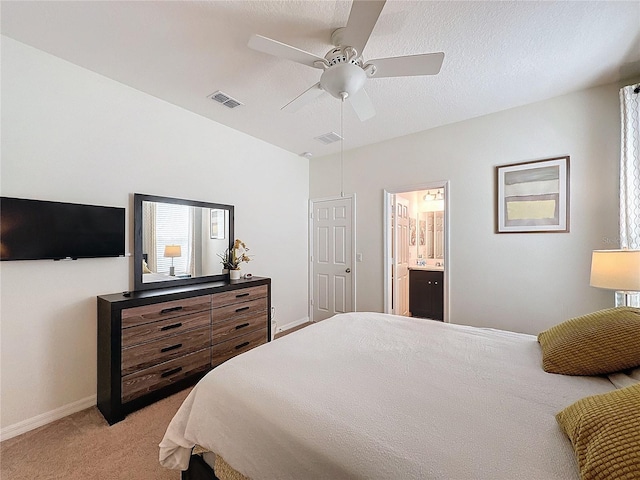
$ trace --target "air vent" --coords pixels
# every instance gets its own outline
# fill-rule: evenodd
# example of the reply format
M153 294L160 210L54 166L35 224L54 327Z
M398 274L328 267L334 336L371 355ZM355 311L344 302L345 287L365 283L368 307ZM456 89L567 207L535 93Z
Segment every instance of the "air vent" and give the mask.
M235 108L244 104L226 94L220 91L217 91L207 97L229 108Z
M327 145L341 140L342 138L337 133L333 132L328 133L314 138L325 145Z

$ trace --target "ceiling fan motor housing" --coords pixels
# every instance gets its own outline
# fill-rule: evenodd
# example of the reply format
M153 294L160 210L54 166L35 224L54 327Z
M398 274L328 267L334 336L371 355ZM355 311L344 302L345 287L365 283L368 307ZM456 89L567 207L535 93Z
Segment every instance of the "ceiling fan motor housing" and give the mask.
M360 67L351 63L343 63L332 66L324 71L320 79L321 88L340 100L343 98L343 93L346 93L348 97L358 92L365 84L367 76L364 70Z

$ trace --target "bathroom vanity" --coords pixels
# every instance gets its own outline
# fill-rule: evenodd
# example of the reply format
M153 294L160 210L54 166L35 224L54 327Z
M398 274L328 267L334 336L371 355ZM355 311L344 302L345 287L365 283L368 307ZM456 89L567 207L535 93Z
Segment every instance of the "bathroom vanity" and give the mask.
M441 321L443 321L444 315L444 267L420 266L411 266L409 273L409 309L413 317L418 317Z

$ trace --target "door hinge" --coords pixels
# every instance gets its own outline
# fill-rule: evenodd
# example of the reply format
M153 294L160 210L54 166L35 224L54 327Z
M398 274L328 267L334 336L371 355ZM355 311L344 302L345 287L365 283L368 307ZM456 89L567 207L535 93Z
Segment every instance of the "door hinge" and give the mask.
M313 263L313 256L310 256L310 262Z
M314 303L313 299L310 299L310 305L313 306L314 304Z

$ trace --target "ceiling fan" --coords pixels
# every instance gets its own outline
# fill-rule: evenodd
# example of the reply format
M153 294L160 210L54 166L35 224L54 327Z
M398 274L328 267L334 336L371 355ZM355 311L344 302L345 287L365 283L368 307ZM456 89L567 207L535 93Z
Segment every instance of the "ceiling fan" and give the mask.
M248 43L249 47L255 50L323 70L319 81L283 107L282 110L294 112L326 92L339 99L349 102L362 122L376 115L373 105L363 86L368 78L432 75L439 73L444 57L444 52L392 57L365 61L361 55L387 0L354 0L351 9L346 27L339 28L331 34L331 43L335 46L323 58L297 48L257 34L252 35Z

